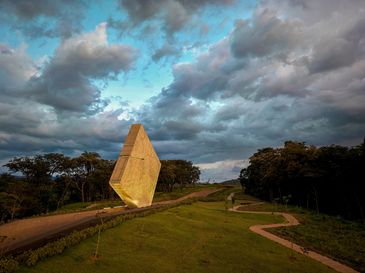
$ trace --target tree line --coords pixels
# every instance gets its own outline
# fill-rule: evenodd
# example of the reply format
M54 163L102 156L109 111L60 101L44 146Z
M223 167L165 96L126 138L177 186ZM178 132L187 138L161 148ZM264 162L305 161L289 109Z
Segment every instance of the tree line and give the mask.
M86 202L102 200L113 200L119 198L109 185L109 180L115 165L115 161L102 159L98 153L92 152L85 152L76 157L69 157L60 153L53 153L38 155L31 157L15 157L3 166L10 172L0 174L0 204L1 222L16 218L20 218L38 214L47 213L57 209L66 204L77 202ZM176 187L182 188L196 183L199 179L200 172L198 167L194 166L191 161L179 160L162 160L161 170L157 185L157 191L171 191Z
M286 141L283 148L269 148L260 149L251 157L249 166L240 171L239 180L247 193L265 200L291 204L321 212L341 216L348 219L365 219L365 182L363 169L365 165L365 138L363 143L354 147L347 147L336 145L318 147L307 145L303 142Z
M164 192L170 192L177 186L182 189L188 185L193 185L199 180L200 176L200 171L199 167L193 165L192 161L180 160L161 160L161 168L157 185L157 190Z

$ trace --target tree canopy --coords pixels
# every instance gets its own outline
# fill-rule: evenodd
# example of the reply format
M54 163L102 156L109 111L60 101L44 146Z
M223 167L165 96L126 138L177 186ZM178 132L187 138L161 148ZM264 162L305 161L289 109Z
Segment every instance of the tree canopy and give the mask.
M277 200L282 202L286 201L292 204L316 210L318 212L323 212L341 216L352 219L364 219L365 203L365 188L363 168L365 164L365 141L361 144L352 148L335 145L319 147L307 145L303 142L286 141L283 148L266 148L258 150L250 159L250 163L248 167L241 170L239 178L247 193L263 199L273 201Z
M48 212L56 209L67 203L93 201L119 198L116 195L109 185L109 180L116 161L102 159L98 153L92 152L84 152L76 157L72 158L59 153L52 153L30 157L15 157L3 166L8 167L9 173L4 173L0 175L0 203L1 221ZM181 160L161 160L162 166L157 186L157 190L164 191L172 191L176 186L183 187L194 184L199 180L200 170L189 161Z

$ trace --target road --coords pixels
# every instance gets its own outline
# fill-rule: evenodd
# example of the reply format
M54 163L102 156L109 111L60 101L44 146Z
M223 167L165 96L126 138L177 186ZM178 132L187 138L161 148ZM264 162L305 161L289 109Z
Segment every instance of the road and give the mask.
M48 242L66 235L75 230L79 230L100 223L100 217L103 221L108 220L120 215L145 211L155 208L162 207L171 204L177 203L190 198L199 197L204 197L222 189L215 188L194 192L177 199L157 202L148 207L131 209L125 208L119 208L103 209L88 211L38 217L26 219L18 220L0 226L0 255L18 253L31 248L35 248L43 245Z

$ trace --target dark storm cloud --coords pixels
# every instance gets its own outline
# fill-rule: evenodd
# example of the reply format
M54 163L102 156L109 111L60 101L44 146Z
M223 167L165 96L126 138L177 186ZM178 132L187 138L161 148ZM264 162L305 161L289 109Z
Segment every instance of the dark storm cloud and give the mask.
M1 159L17 156L32 155L36 153L57 152L61 152L70 155L76 155L86 150L99 152L108 158L115 158L120 150L120 144L124 140L132 121L119 120L118 116L123 112L122 108L115 111L105 111L94 116L82 117L75 115L66 115L68 116L57 115L52 109L38 103L24 99L18 100L18 104L12 104L0 103L1 110L0 117L0 149Z
M354 23L354 25L349 27L342 35L336 37L325 39L315 46L312 60L309 64L309 69L311 73L317 73L334 69L337 69L342 67L351 65L365 55L365 19L360 19Z
M233 0L201 0L197 1L191 0L187 1L183 0L133 0L120 0L119 3L120 7L126 10L131 21L135 25L154 19L160 19L163 23L163 28L169 36L180 30L191 20L191 16L202 8L209 5L229 5L233 3Z
M261 0L260 2L259 9L263 9L268 8L277 10L281 15L286 16L293 18L299 19L309 25L321 22L328 21L332 16L343 15L349 16L348 19L353 13L358 13L361 9L365 7L365 2L362 0L320 0L322 1L314 0ZM341 24L346 24L346 22L342 20Z
M198 105L191 100L184 97L170 97L168 88L160 94L166 94L163 96L158 96L150 99L150 104L147 104L139 110L137 120L145 125L152 139L157 141L174 139L182 141L194 139L203 129L205 127L194 119L204 113L207 106L202 103ZM177 111L172 110L177 108Z
M362 3L356 1L351 5L342 1L335 2L347 8L343 11L325 0L330 11L327 18L318 18L314 16L310 22L305 22L302 18L309 18L314 6L324 10L326 6L310 1L306 2L294 1L286 2L287 6L280 11L273 1L265 1L258 6L252 20L237 22L231 34L210 47L208 51L198 56L194 62L176 64L173 69L174 81L157 96L143 110L138 119L144 123L151 125L150 129L153 133L153 139L160 140L159 151L165 151L164 144L181 139L188 143L189 149L180 153L182 157L193 158L198 162L210 162L248 157L256 148L268 146L277 146L289 139L305 141L311 144L324 145L335 143L349 145L359 144L365 131L365 84L364 25ZM300 10L301 16L293 17L285 12L294 8ZM194 115L189 115L187 110L194 105ZM339 28L332 28L336 21ZM183 130L185 134L178 135Z
M237 21L232 37L232 51L235 56L239 58L248 57L258 57L282 54L285 53L293 47L300 35L301 29L300 30L301 24L294 21L284 21L279 19L275 11L267 9L265 9L254 17L252 22L243 20Z
M69 37L74 33L80 32L81 26L81 21L83 10L86 6L86 2L82 0L62 0L58 1L46 0L29 1L25 0L18 0L14 1L10 0L0 0L0 18L7 23L13 28L19 30L24 34L32 38L47 37ZM54 21L52 22L43 20L46 18Z
M52 17L61 15L64 7L69 6L73 7L82 5L82 1L66 0L57 1L47 0L28 1L26 0L0 0L0 4L3 11L14 14L20 18L27 20L35 19L35 17L42 16Z
M100 24L94 32L80 35L64 40L56 50L54 55L50 62L46 65L41 75L33 77L29 82L27 95L44 104L49 105L60 111L65 110L83 112L89 111L93 113L98 111L104 107L106 102L100 100L100 90L90 80L97 79L115 78L119 73L130 69L136 57L134 49L129 46L116 44L108 45L106 38L106 24Z
M285 140L296 140L318 145L340 144L353 146L363 140L365 129L365 20L365 1L329 0L318 1L280 0L266 0L259 2L251 20L237 21L230 34L210 46L208 50L199 54L194 61L175 64L172 69L173 81L139 109L133 111L131 120L125 121L120 117L131 111L128 105L122 105L119 110L107 111L100 97L100 91L92 81L108 79L129 70L135 59L135 51L127 46L107 44L102 28L90 34L77 35L64 41L56 51L52 59L40 70L28 56L23 48L14 49L6 45L0 45L0 153L8 156L10 149L20 154L24 151L30 154L36 151L66 151L70 154L85 150L99 151L108 156L117 154L130 124L138 122L143 123L161 159L181 158L192 160L207 170L207 174L225 179L232 178L242 165L237 161L247 158L259 148L282 145ZM126 9L132 24L148 24L155 20L162 20L163 28L169 35L182 30L192 20L191 16L205 6L224 2L160 0L156 1L120 1L120 6ZM173 48L163 46L154 52L156 62L174 54ZM174 8L173 18L167 16L167 11Z
M168 101L175 97L188 97L207 100L213 100L215 95L223 90L225 90L232 72L242 66L242 62L233 60L228 46L227 48L228 39L224 39L213 46L207 52L202 54L198 57L196 62L184 63L174 65L172 69L173 71L174 80L167 89L169 99L166 98L160 101ZM222 92L220 96L225 96Z
M14 89L21 88L26 80L37 72L36 66L31 58L27 55L25 46L15 49L5 44L0 44L0 93L4 94L5 92L9 92Z

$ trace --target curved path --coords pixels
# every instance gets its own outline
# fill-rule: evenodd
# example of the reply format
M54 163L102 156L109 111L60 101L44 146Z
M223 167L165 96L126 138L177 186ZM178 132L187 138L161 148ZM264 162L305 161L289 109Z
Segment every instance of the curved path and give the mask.
M87 227L99 224L101 219L105 221L124 214L137 213L149 210L155 208L163 207L170 204L174 204L190 198L199 197L204 197L222 189L212 188L214 189L207 189L191 193L177 199L157 202L148 207L130 209L123 207L78 212L46 216L17 220L6 224L0 225L0 257L5 254L9 254L18 253L31 248L36 248L41 246L48 242L64 236L75 230L80 230Z
M339 272L346 273L359 273L359 272L347 266L329 258L318 253L310 251L303 247L285 239L279 237L273 234L266 231L265 229L272 228L294 226L300 224L298 220L292 215L287 213L275 212L266 212L246 211L242 211L237 209L242 205L238 205L228 210L241 213L265 214L276 215L280 215L286 219L286 223L275 224L257 225L250 226L249 229L254 232L264 237L291 249L299 253L318 261Z

